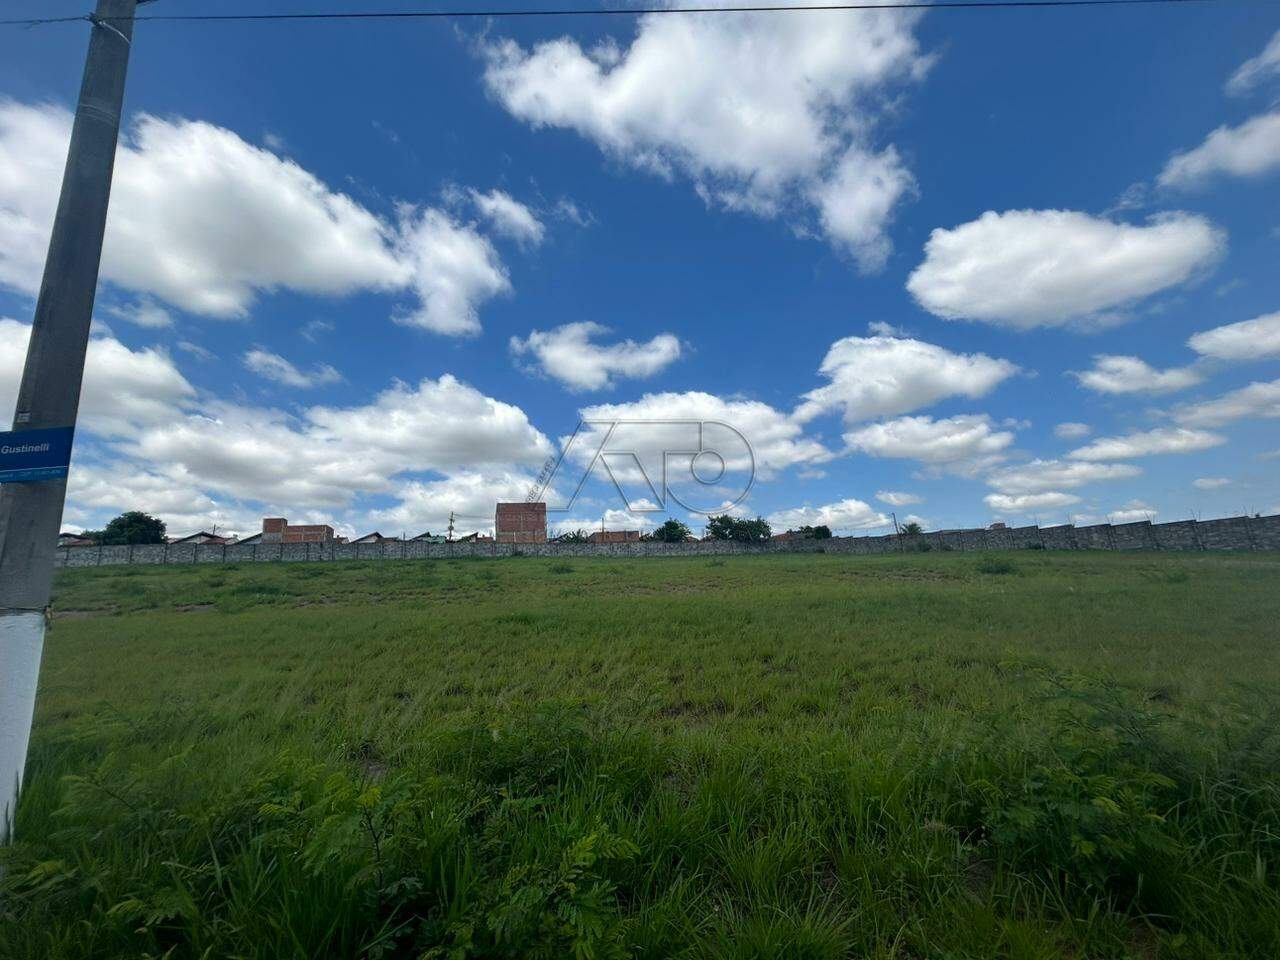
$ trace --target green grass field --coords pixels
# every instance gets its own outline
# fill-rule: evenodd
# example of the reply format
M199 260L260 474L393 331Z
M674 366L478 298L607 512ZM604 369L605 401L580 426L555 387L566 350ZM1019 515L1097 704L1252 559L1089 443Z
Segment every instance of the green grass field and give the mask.
M0 853L0 957L853 958L1280 957L1280 556L1020 553L608 560L502 560L161 568L122 567L60 573L16 844Z

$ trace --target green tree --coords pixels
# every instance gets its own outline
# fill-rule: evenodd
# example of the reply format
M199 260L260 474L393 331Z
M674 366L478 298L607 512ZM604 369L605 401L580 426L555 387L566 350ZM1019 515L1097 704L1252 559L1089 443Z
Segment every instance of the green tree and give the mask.
M650 540L671 543L686 542L692 535L688 526L675 518L670 518L649 535Z
M811 526L806 525L796 529L787 532L793 533L804 539L829 539L832 535L830 528L826 525Z
M106 545L145 544L159 544L164 542L166 526L163 521L139 511L129 511L111 520L102 531L101 542Z
M735 521L729 514L710 517L707 527L707 535L710 539L719 540L731 540Z
M561 534L557 539L559 543L579 544L588 542L588 535L581 529Z
M708 534L712 539L723 540L731 540L748 543L761 543L769 540L772 535L771 527L761 516L753 520L741 519L726 515L720 515L710 519L708 526Z
M753 520L739 520L735 527L735 534L734 539L744 542L753 543L761 543L769 541L772 536L772 530L770 524L761 517L757 517Z
M901 525L900 532L904 535L919 535L924 533L923 527L917 521L912 521Z

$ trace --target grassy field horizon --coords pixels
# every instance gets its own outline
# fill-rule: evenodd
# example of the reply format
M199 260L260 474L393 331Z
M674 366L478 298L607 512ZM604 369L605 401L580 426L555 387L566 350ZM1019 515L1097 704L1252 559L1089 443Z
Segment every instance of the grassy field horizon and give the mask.
M837 958L1274 957L1280 949L1280 554L1013 553L631 559L515 559L107 568L59 572L16 844L0 852L0 955L7 957Z

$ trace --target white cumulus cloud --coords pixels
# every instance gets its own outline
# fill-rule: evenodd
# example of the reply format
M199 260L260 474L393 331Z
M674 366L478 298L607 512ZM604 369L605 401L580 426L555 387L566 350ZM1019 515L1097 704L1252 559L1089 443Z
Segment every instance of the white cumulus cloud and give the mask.
M472 189L469 195L482 216L489 222L495 232L530 247L535 247L541 244L545 236L545 227L529 207L513 198L504 191L494 189L486 194Z
M898 507L923 503L925 499L917 495L907 492L889 491L878 491L875 498L891 506Z
M981 354L957 354L939 346L914 339L887 336L847 337L832 344L819 370L831 382L806 394L795 416L803 422L829 409L841 409L847 422L908 413L950 397L981 398L1019 369L1011 362Z
M76 526L68 521L74 516L80 520L79 529L91 527L100 528L110 518L128 510L140 510L163 519L171 536L180 536L203 530L228 535L242 535L259 530L262 513L234 500L220 500L210 496L195 484L182 481L135 463L123 461L89 462L77 457L69 474L67 495L69 507L63 526Z
M563 325L548 331L533 330L526 338L512 337L509 344L513 354L520 356L530 355L541 373L560 381L573 390L596 390L611 387L617 379L643 379L653 376L677 360L681 354L681 342L671 333L660 334L645 342L637 342L629 339L609 344L591 342L592 338L608 333L608 328L592 322L577 322Z
M347 509L358 495L391 493L402 475L429 471L450 476L469 471L500 470L513 471L539 464L553 451L549 440L534 428L520 409L487 396L448 374L436 380L425 379L415 386L398 383L367 404L345 407L314 406L299 414L212 400L189 412L138 430L116 446L117 453L151 465L152 470L220 495L305 510Z
M955 464L968 463L976 466L997 460L1014 439L1014 433L996 429L990 417L984 415L962 415L936 419L926 416L909 416L868 425L844 434L844 438L849 447L876 457L913 459L932 464Z
M1054 435L1061 439L1079 439L1089 435L1092 428L1087 424L1079 422L1063 422L1056 425L1054 429Z
M1074 489L1094 482L1135 478L1143 471L1134 465L1038 459L996 470L987 475L987 483L997 491L1013 495L1037 494L1063 489Z
M1002 513L1012 513L1025 514L1037 511L1067 507L1081 502L1081 498L1075 495L1056 491L1050 491L1042 493L1013 495L996 493L987 495L983 500L992 510Z
M1176 427L1162 427L1147 431L1137 432L1122 436L1100 438L1085 446L1072 451L1069 456L1075 459L1089 461L1110 461L1150 455L1186 453L1208 449L1225 443L1225 438L1207 431Z
M487 533L493 529L496 502L524 501L533 478L520 472L467 470L433 481L408 480L395 488L396 505L368 513L366 528L381 530L385 535L398 536L403 533L411 537L424 533L444 534L448 528L451 515L455 516L454 535L459 536L475 532Z
M301 370L284 357L261 348L254 348L243 355L242 362L245 367L263 378L286 386L303 389L339 382L343 379L341 374L329 364L318 364L310 371Z
M401 205L393 219L382 217L328 186L293 161L249 143L231 131L205 122L140 115L121 132L101 266L102 279L199 315L243 319L260 295L283 289L334 297L362 291L417 294L418 306L400 310L403 320L445 334L471 334L478 330L477 310L485 301L510 289L506 273L491 244L470 225L457 223L441 210ZM27 105L0 98L0 278L0 283L33 295L38 289L71 129L72 114L58 105ZM161 317L153 311L133 317L156 326Z
M1215 263L1226 249L1226 234L1201 217L1183 213L1165 214L1140 227L1066 210L1016 210L1003 213L989 211L976 220L951 229L935 229L925 245L925 259L908 278L907 289L924 308L943 318L973 320L1021 330L1068 325L1091 327L1116 320L1114 314L1151 295L1183 283Z
M749 469L752 464L763 479L790 466L825 462L833 458L830 451L804 433L803 427L791 417L765 403L740 397L721 397L703 392L690 391L647 394L637 401L589 406L579 411L582 419L607 423L620 422L609 443L609 449L636 451L643 461L660 463L664 451L697 449L698 424L709 422L728 425L711 433L706 446L722 451L729 469ZM595 454L601 428L596 427L590 436L579 437L578 449ZM740 444L739 434L750 449Z
M805 526L825 525L834 531L872 528L886 526L892 521L888 516L860 500L851 498L819 506L806 506L782 510L770 514L766 518L776 533Z
M1280 110L1254 117L1237 127L1222 126L1211 132L1202 144L1188 151L1173 155L1158 177L1159 186L1185 188L1196 186L1215 176L1256 177L1280 169Z
M165 353L155 348L132 350L111 337L92 337L88 344L78 419L81 427L109 436L133 432L139 426L166 422L194 399L196 391ZM10 413L14 410L32 327L14 320L0 318L0 409Z
M1141 500L1129 500L1121 509L1110 512L1107 517L1110 522L1116 524L1149 521L1153 521L1159 512Z
M510 291L511 285L506 270L491 243L470 226L456 222L442 210L405 211L397 246L399 255L409 267L410 283L421 301L417 308L396 315L397 322L452 336L474 336L480 332L479 307L494 297Z
M1174 412L1175 419L1180 423L1195 427L1219 427L1238 420L1257 417L1262 418L1280 418L1280 379L1268 382L1255 382L1211 400L1178 406Z
M1202 382L1204 376L1198 371L1189 367L1160 370L1152 367L1138 357L1100 354L1095 356L1093 370L1072 373L1083 386L1096 392L1108 394L1123 394L1136 393L1159 394L1182 390Z
M1187 342L1192 349L1203 355L1226 360L1248 360L1280 356L1280 312L1275 312L1244 321L1225 325L1194 334Z
M896 205L914 183L893 146L877 149L872 142L886 93L899 83L923 77L931 61L921 53L913 32L918 16L905 11L810 12L794 16L736 13L707 16L645 16L638 19L636 35L626 47L608 38L587 49L568 37L542 42L528 50L509 38L484 44L485 82L492 96L516 117L534 126L573 130L625 164L669 178L679 174L689 178L708 202L762 216L815 221L831 242L855 256L865 270L881 267L891 247L885 234Z
M174 326L174 320L170 312L147 298L143 299L137 303L107 307L106 312L113 316L118 317L141 327L152 329L162 329Z

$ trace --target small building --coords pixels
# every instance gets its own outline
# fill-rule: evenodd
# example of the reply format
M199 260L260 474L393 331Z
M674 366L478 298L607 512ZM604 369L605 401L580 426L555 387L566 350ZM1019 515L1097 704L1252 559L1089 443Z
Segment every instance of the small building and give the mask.
M335 538L334 529L328 525L290 525L286 518L264 518L260 543L331 543Z
M237 546L250 545L254 545L262 541L262 533L256 533L249 536L238 540L234 542Z
M587 539L589 543L612 543L635 542L639 541L641 537L640 530L599 530L589 534Z
M495 523L495 538L497 542L518 543L543 543L547 542L546 507L545 502L521 502L519 503L500 503L496 504Z
M57 547L72 547L93 546L97 546L97 541L85 537L80 534L68 533L59 533L57 540Z
M211 533L205 531L201 531L181 538L169 538L168 544L200 544L225 545L232 542L231 538Z
M998 521L989 525L988 530L1003 530L1007 529L1007 525L1004 522Z
M428 531L412 538L412 542L420 542L436 544L441 544L447 542L446 536L441 534L433 534Z
M399 542L399 538L385 536L376 531L350 541L351 543L358 544L382 543L393 542Z

